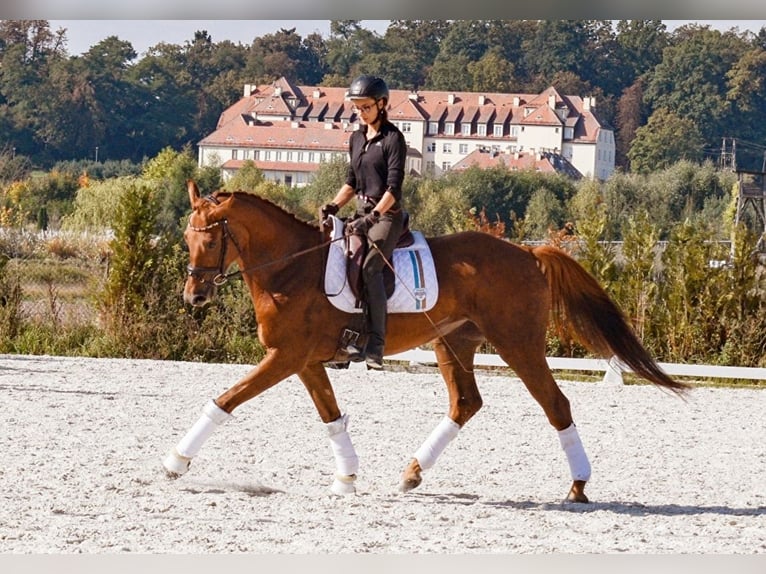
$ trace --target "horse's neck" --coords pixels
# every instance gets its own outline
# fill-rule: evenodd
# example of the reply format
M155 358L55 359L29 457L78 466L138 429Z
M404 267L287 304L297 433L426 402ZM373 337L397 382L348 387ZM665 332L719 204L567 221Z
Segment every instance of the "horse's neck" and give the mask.
M311 226L300 221L291 214L257 197L248 199L244 206L237 206L236 212L239 225L248 230L248 245L240 245L243 269L251 269L255 271L254 277L262 288L270 290L276 283L281 284L284 279L279 277L287 266L297 265L303 266L310 272L311 253L302 255L298 254L319 244L320 240L319 231Z

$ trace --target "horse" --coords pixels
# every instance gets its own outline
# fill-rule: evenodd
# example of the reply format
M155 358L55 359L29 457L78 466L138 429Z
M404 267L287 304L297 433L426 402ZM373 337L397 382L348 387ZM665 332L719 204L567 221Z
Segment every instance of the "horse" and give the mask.
M423 475L483 405L473 367L475 354L482 343L490 343L540 406L560 440L573 479L564 502L589 502L585 489L592 468L574 423L569 401L555 381L546 360L546 335L551 325L600 357L616 357L638 376L673 394L683 397L690 385L670 378L644 348L621 311L595 279L574 258L550 244L532 247L515 244L480 231L467 231L426 238L439 282L438 299L429 311L420 313L391 313L388 317L385 356L431 343L448 392L448 411L404 467L398 490L408 492L422 484ZM186 182L191 209L184 237L189 253L188 273L183 290L184 302L195 307L207 305L232 273L226 273L234 264L250 292L257 321L257 334L266 351L262 360L233 386L204 405L201 416L163 459L165 474L176 479L186 473L205 440L242 405L288 377L298 375L327 429L336 467L330 490L340 496L354 493L359 460L347 429L348 414L340 411L326 367L343 355L340 343L354 317L330 304L322 282L330 241L324 226L302 220L274 203L251 193L216 191L202 198L194 180Z

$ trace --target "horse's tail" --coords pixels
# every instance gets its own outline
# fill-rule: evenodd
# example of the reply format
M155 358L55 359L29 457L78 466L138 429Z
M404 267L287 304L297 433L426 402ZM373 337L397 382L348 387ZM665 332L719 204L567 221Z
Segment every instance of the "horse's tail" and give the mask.
M621 311L597 281L574 259L560 249L547 245L529 248L547 280L551 294L553 321L558 332L568 334L592 352L605 358L615 356L641 377L655 384L681 394L691 386L670 378L650 355L636 335Z

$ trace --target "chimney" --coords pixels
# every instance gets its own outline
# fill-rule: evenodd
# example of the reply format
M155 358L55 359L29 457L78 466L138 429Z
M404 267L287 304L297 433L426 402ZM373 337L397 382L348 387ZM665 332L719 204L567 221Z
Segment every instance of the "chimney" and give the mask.
M273 94L275 97L281 96L282 92L282 88L279 86L275 86Z
M322 95L321 91L319 89L315 89L313 92L313 98L317 99L321 97Z
M448 93L448 104L452 105L453 104L455 103L455 94L450 93L449 95Z
M555 94L551 93L548 97L548 103L549 107L553 110L555 110L556 99L555 98Z
M483 94L478 96L478 105L481 106L485 105L485 97Z
M520 103L520 99L519 96L514 96L513 99L513 106L515 107L519 107Z
M595 104L595 97L591 96L586 96L583 100L583 105L584 111L590 111L591 109L595 109L596 105Z
M243 93L244 97L250 97L255 89L256 91L256 86L255 86L251 84L244 84L244 89Z
M408 94L408 98L409 100L417 102L419 99L417 92L412 92Z

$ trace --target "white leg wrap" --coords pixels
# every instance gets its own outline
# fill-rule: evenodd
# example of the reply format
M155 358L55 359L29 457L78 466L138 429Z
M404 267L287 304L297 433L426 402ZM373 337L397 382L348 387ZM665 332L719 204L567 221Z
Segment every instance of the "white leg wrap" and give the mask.
M566 454L571 474L573 480L577 480L588 481L591 475L591 466L580 439L579 434L573 422L569 427L561 431L557 431L562 448Z
M446 415L435 428L417 451L414 456L423 470L430 469L447 446L458 434L461 427Z
M357 473L359 465L358 457L347 431L347 427L349 418L348 415L343 415L336 420L326 424L332 448L336 463L337 474L342 477L347 477L355 475Z
M186 434L177 445L176 449L177 453L183 457L192 458L197 455L203 444L211 435L218 426L233 417L232 415L219 408L212 399L203 407L203 414L190 430Z

